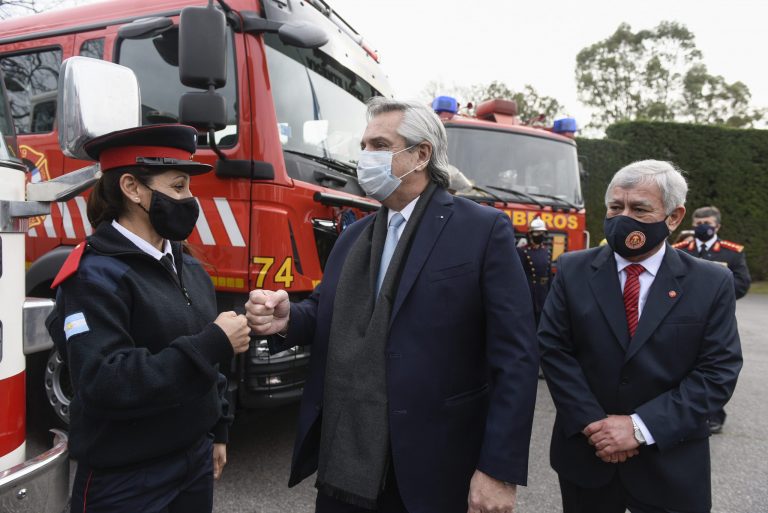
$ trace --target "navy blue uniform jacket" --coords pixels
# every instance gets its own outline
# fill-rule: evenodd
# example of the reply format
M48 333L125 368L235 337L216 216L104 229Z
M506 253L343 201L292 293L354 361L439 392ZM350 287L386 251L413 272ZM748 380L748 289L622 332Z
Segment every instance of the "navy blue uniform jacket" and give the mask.
M400 492L409 513L466 513L469 483L475 468L506 482L526 484L529 444L537 384L538 355L534 333L531 297L515 247L513 228L508 217L497 210L454 197L438 187L424 213L405 263L393 307L387 350L387 387L392 458ZM292 305L288 335L284 345L312 344L310 372L302 400L290 482L292 486L313 473L317 467L324 378L335 291L347 252L374 215L353 224L342 233L328 260L322 282L308 299Z
M542 352L542 365L557 411L551 446L551 464L561 477L586 489L607 485L617 471L625 488L637 501L676 511L710 511L710 465L707 418L725 404L733 392L742 362L740 343L736 325L734 288L729 270L687 255L668 246L661 265L651 286L635 335L630 342L616 262L609 245L560 256L558 271L543 311L538 334ZM639 414L657 443L640 447L640 454L621 464L603 464L581 431L589 424L610 414Z

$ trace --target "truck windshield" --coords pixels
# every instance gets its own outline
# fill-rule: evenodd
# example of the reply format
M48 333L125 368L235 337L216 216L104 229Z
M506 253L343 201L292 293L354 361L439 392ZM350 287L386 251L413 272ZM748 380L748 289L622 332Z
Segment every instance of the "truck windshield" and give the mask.
M318 50L309 50L283 45L275 35L265 34L267 60L281 143L284 150L325 159L330 159L346 167L350 174L354 173L360 149L360 141L366 125L366 107L364 102L378 93L373 87L352 72Z
M453 126L447 128L449 161L477 186L488 187L498 187L499 192L507 189L526 194L545 204L550 204L558 199L577 205L583 205L576 149L573 145L547 138L506 131ZM529 203L522 195L511 195L515 202Z
M179 32L176 27L150 39L126 39L120 41L118 63L132 69L136 75L140 86L142 106L142 125L179 122L178 109L179 99L184 93L198 90L182 85L179 80L178 61L178 52ZM227 113L227 127L215 133L216 143L225 147L234 145L237 140L237 98L233 41L230 33L227 39L227 76L226 85L217 91L225 98Z

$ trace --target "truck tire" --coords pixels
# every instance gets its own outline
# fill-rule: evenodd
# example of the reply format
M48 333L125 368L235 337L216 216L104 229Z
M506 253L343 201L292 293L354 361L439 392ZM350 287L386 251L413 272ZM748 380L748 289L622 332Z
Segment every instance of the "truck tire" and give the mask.
M69 407L73 396L73 391L68 368L58 351L55 348L51 350L45 369L44 380L44 384L47 400L59 423L68 426L70 421Z
M36 428L46 431L51 428L69 429L69 408L73 392L68 369L57 350L53 348L48 354L42 352L27 356L27 399L28 409L32 414L30 420ZM27 272L27 296L38 297L55 298L55 291L50 289L52 278L41 272ZM47 255L44 268L45 272L58 271L60 263L71 251L71 247L59 247ZM41 266L35 267L33 263L30 271L39 270Z

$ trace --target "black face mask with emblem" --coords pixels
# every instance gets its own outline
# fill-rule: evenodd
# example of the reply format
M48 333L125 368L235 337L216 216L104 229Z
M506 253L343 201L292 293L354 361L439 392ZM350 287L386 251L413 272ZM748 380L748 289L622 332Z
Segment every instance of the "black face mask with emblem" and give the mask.
M608 245L617 253L623 257L629 258L641 255L648 252L666 239L670 233L665 219L661 221L652 223L644 223L623 214L604 219L604 231Z
M695 226L694 231L694 237L700 241L705 242L711 239L715 234L715 229L712 225L704 223L699 225Z
M161 237L173 241L182 241L189 237L195 227L199 214L199 207L195 198L191 197L182 199L176 199L151 188L152 193L149 210L142 208L148 213L150 222L155 230Z

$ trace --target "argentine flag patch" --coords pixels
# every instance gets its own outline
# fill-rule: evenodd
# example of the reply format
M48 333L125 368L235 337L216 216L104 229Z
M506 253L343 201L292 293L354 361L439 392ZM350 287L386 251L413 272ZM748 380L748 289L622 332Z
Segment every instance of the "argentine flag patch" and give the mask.
M77 312L66 317L64 321L64 330L67 341L73 336L78 334L85 333L90 331L84 315L82 312Z

